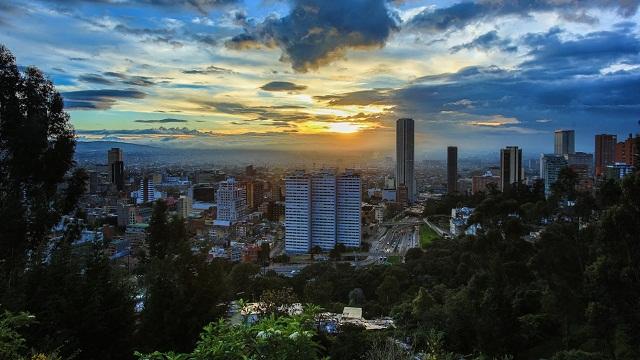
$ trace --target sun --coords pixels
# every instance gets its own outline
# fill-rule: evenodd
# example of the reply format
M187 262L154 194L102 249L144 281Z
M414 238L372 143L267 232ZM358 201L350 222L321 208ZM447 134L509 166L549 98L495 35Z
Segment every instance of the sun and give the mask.
M361 128L362 127L357 124L355 124L347 122L336 122L328 125L328 131L333 132L347 134L358 132Z

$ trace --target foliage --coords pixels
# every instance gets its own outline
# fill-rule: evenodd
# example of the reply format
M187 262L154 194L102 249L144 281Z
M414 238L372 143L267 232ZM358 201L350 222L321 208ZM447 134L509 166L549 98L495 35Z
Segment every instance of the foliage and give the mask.
M154 207L149 229L149 253L141 262L140 272L143 276L144 303L138 334L138 338L142 349L185 351L193 347L198 334L203 325L225 314L228 289L223 265L217 262L207 262L205 252L193 253L183 221L176 216L169 218L166 204L162 201L157 201Z
M34 321L33 316L23 312L15 314L5 310L0 316L0 358L5 359L20 359L26 348L26 341L22 335L17 331L21 328L29 325Z
M274 359L290 360L299 359L319 359L320 349L318 344L314 338L316 334L314 327L313 313L304 313L300 315L286 316L271 315L252 324L233 325L223 320L206 325L192 353L186 354L164 353L156 352L149 354L136 354L140 360L201 360L218 359L225 360Z

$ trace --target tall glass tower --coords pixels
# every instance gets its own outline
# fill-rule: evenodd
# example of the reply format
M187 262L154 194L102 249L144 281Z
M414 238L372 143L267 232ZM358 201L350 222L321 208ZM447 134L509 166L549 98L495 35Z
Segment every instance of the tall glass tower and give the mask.
M396 188L403 184L407 189L409 203L415 202L416 196L416 188L414 172L414 119L403 118L396 121Z

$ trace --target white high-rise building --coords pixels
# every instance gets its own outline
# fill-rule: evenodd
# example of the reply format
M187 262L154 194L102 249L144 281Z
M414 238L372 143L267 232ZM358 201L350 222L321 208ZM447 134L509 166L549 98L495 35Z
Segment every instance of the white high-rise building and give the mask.
M337 176L337 242L343 244L347 247L359 247L361 243L361 180L360 176L352 171L347 169L344 174Z
M285 249L287 252L300 253L309 252L311 245L311 178L302 172L298 172L285 178Z
M311 210L311 232L312 246L319 246L324 250L329 250L335 247L336 239L336 212L337 214L336 199L337 190L336 187L336 175L327 171L322 171L312 175Z
M185 219L187 219L191 213L192 209L192 199L191 197L182 195L183 196L180 196L177 202L177 211L178 215Z
M396 124L396 189L402 185L406 186L409 204L415 202L416 194L416 185L414 173L414 119L403 118L398 120Z
M236 182L234 178L228 178L227 180L220 183L216 194L217 218L213 225L224 226L228 226L239 220L244 216L246 207L246 199L245 190Z
M334 248L338 242L348 247L359 247L361 239L361 180L359 175L348 170L343 174L336 176L334 172L323 171L310 175L301 171L289 176L285 180L285 251L295 253L307 252L313 247L318 246L326 251Z

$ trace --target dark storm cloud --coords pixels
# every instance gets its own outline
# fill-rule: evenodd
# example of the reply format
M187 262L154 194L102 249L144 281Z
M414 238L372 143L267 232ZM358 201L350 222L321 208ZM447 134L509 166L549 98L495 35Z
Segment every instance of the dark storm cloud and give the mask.
M518 47L512 44L511 40L505 39L500 38L495 30L486 33L476 38L470 42L452 47L450 50L453 54L454 53L464 50L476 49L486 51L496 49L507 52L516 52L518 49Z
M263 23L255 25L248 24L244 33L231 38L226 44L230 48L239 49L258 46L279 47L283 53L282 60L290 62L294 70L302 72L319 67L343 56L348 48L378 48L383 46L391 33L398 29L399 19L387 6L387 0L350 0L336 1L314 0L293 0L291 11L288 15L281 18L270 16Z
M290 82L282 81L272 81L259 88L265 91L272 91L276 92L281 91L301 91L307 89L307 86L303 85L298 85L294 83Z
M614 9L622 16L629 17L635 14L640 4L640 0L504 0L480 0L458 3L449 7L433 10L429 9L425 10L408 21L406 27L430 33L438 33L449 30L461 29L470 24L497 17L511 15L526 16L533 12L540 11L556 11L568 15L564 18L571 19L572 15L578 21L592 21L584 11L591 9Z
M185 123L189 121L183 119L167 118L163 118L165 119L140 120L136 120L133 122L142 123Z
M146 97L146 93L131 89L124 90L108 89L101 90L85 90L65 92L62 94L65 101L65 107L71 109L98 109L103 110L111 108L116 103L118 99L138 99Z

